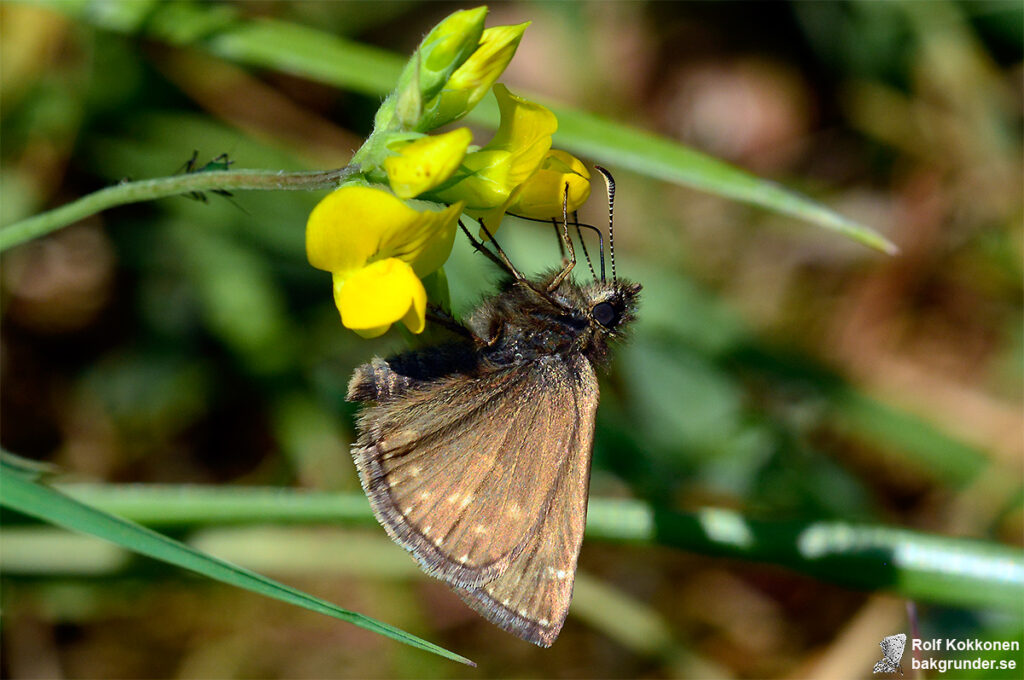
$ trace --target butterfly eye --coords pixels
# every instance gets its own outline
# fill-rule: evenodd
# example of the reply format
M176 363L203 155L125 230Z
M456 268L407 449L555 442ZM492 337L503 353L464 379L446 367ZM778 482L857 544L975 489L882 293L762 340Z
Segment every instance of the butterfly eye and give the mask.
M618 321L619 315L614 306L608 302L600 302L592 308L591 313L592 317L602 326L610 328Z

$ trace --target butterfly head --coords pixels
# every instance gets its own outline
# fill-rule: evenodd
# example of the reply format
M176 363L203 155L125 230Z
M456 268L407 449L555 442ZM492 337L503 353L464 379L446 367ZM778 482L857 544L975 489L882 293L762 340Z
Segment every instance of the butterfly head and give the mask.
M638 294L642 288L640 284L621 280L611 283L596 282L583 288L583 295L585 299L588 318L593 329L597 332L612 336L618 335L635 317Z
M586 316L588 324L585 352L592 360L599 363L606 357L608 342L623 338L635 316L641 284L619 279L613 282L604 282L596 281L588 285L581 287L582 309Z

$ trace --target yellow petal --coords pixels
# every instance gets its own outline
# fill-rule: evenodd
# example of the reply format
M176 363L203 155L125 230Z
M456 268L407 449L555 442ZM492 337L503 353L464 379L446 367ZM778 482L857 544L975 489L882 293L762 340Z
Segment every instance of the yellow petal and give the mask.
M509 151L512 156L508 173L508 182L513 188L524 181L537 170L551 146L551 137L557 130L557 119L551 111L541 105L511 94L505 86L499 84L492 87L500 108L500 123L498 131L484 149L501 149Z
M508 176L512 158L510 152L503 150L485 150L468 154L457 174L458 181L450 187L434 193L442 201L462 200L468 209L479 210L490 209L504 204L514 186L509 181Z
M590 195L589 173L583 163L568 153L560 150L553 150L548 152L539 170L521 185L514 198L507 207L507 211L515 215L537 219L561 218L566 197L566 187L568 184L568 198L566 208L569 214L581 207Z
M472 135L468 128L459 128L448 133L423 137L410 142L406 142L393 149L398 155L387 158L382 163L392 189L399 198L412 198L439 185L449 179L462 162L466 154L467 149L472 140Z
M357 184L350 184L337 189L326 197L314 208L307 222L306 241L308 259L313 266L344 277L371 262L396 257L413 266L419 274L424 275L443 264L451 250L456 222L464 204L458 203L436 211L436 205L420 201L403 201L387 191Z
M400 258L410 263L416 275L422 278L440 268L447 260L451 253L457 230L458 220L464 209L464 203L458 202L441 211L428 210L422 213L422 232L430 235L420 244L409 243L408 247L416 246L411 260L406 258L404 252L399 255Z
M306 238L307 256L313 266L327 271L343 273L362 266L377 252L382 236L398 230L417 219L417 212L388 192L365 186L352 184L343 186L328 195L315 206L307 221Z
M421 333L425 326L426 293L422 284L408 264L396 258L388 258L354 271L348 277L334 276L334 297L343 325L367 337L375 337L382 334L396 321L402 320L413 333Z

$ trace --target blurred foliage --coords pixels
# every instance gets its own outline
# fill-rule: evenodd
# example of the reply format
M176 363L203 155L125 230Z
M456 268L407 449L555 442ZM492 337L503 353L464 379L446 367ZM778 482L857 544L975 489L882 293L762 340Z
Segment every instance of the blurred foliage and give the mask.
M619 272L645 284L640 320L602 385L591 494L600 498L633 497L676 512L715 506L774 520L858 520L1019 547L1024 526L1024 333L1021 139L1024 11L1018 2L540 3L492 6L493 23L533 22L504 81L580 108L658 131L818 198L897 242L903 255L892 259L786 219L611 168L618 181L616 248ZM282 486L356 493L359 487L348 451L353 408L342 400L352 367L406 346L398 333L365 342L340 327L326 275L307 266L302 244L306 216L321 194L252 192L166 200L114 209L4 254L2 274L2 447L56 465L70 481ZM917 627L921 637L1022 639L1020 613L917 604L910 623L902 600L827 584L780 568L655 547L585 542L576 602L564 632L551 651L532 648L485 623L372 528L260 527L226 538L214 527L177 536L477 660L482 675L764 677L867 673L883 636ZM0 223L5 224L119 181L174 174L198 150L201 164L225 152L239 167L297 169L341 167L367 131L379 100L296 78L287 63L242 67L230 58L173 46L189 36L140 39L91 27L43 7L0 4ZM3 555L5 620L1 671L8 677L457 676L473 672L322 617L191 579L150 562L97 555L92 570L63 567L50 543L22 544L15 561ZM376 49L408 54L426 29L457 6L446 3L210 3L208 35L216 39L220 11L326 30ZM470 310L496 279L492 266L460 240L446 270L456 311ZM526 224L503 227L502 243L521 270L537 272L558 258L552 230ZM387 91L396 74L362 71L361 76ZM604 207L596 197L586 215L602 224ZM105 2L82 2L87 12L105 12ZM134 18L142 23L149 3L136 2ZM87 556L98 544L86 541L72 551Z

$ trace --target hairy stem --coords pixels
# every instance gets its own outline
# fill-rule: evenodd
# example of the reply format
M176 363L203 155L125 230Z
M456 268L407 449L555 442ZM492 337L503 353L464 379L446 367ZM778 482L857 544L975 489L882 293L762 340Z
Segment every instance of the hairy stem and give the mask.
M124 182L95 192L52 210L22 220L0 229L0 252L35 238L49 233L111 207L176 195L215 190L315 190L335 187L342 180L356 171L354 165L328 171L296 172L246 170L207 171L138 181Z

